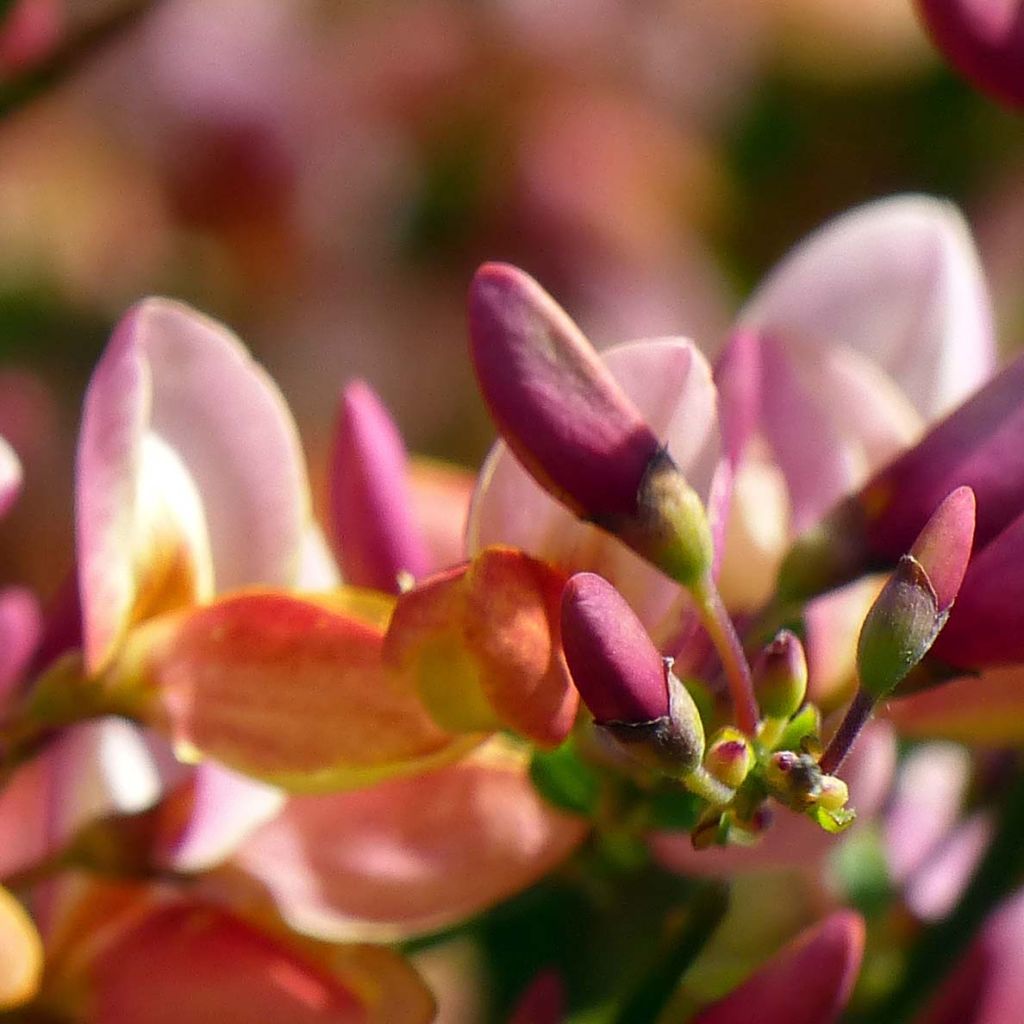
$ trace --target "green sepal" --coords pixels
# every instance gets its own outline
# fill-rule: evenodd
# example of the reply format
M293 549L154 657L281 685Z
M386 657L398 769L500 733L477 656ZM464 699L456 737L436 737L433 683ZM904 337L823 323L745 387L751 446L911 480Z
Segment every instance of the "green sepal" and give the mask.
M822 829L831 834L840 834L850 827L856 818L856 812L851 809L844 808L836 810L830 810L817 806L808 811L808 816L812 818Z

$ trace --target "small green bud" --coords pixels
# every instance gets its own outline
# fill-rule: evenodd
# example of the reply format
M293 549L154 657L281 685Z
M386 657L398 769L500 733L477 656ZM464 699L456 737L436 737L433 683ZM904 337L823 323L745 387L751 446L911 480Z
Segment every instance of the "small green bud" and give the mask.
M889 695L927 653L945 622L948 612L941 610L927 573L913 556L904 555L865 618L858 642L857 663L862 689L877 701Z
M797 636L788 630L782 630L768 646L763 649L753 667L753 679L756 698L763 714L774 719L788 719L800 708L806 695L808 678L807 663L803 647Z
M830 775L823 775L820 781L820 790L817 801L818 805L827 811L838 811L845 807L849 799L849 790L847 784L840 778Z

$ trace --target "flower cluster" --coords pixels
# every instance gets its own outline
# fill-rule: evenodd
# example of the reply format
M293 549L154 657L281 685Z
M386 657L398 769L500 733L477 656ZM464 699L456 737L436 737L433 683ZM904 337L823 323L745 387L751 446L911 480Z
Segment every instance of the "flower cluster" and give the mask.
M872 818L891 786L883 854L918 917L955 900L985 841L961 841L964 766L934 757L892 782L890 726L869 721L883 712L908 732L1000 728L999 694L1020 730L1024 532L1022 361L996 375L986 291L964 222L946 203L911 195L870 204L827 225L790 255L749 301L713 364L686 338L635 341L599 352L538 282L511 265L485 264L471 282L468 315L470 356L500 438L479 475L409 457L386 409L363 381L344 388L328 470L327 521L316 523L297 432L277 388L228 330L176 302L148 299L119 322L86 392L75 480L76 558L61 596L45 611L25 589L0 590L0 881L0 1006L27 1005L47 1019L158 1022L184 1004L193 1020L419 1022L433 1017L432 993L394 941L441 932L524 890L570 860L587 884L655 862L697 876L785 859L812 874L856 816ZM836 908L728 994L704 999L695 1020L832 1021L850 998L866 942L862 917ZM547 972L526 989L514 1019L556 1022L565 1011L562 978ZM1002 1000L1012 962L996 958L982 981L974 974L929 1010L938 1021L967 984L977 999ZM18 499L22 466L0 442L0 515ZM938 855L955 884L943 902L930 885ZM986 927L1020 930L1019 897Z

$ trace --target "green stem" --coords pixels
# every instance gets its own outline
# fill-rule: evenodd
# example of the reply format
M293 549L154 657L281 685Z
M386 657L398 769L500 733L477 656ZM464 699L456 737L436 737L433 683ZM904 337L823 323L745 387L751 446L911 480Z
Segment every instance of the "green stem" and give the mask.
M715 583L711 578L707 578L692 590L698 612L720 658L727 680L738 727L751 738L755 736L758 723L759 713L754 693L751 672L741 644Z
M657 961L623 1005L614 1019L614 1024L655 1024L673 999L682 976L701 952L719 925L728 908L728 888L720 883L705 883L697 891L677 929L673 929L663 942Z
M736 791L713 777L703 767L699 766L681 779L683 784L690 792L704 799L713 805L721 807L729 804L736 795Z
M1007 796L995 835L955 908L947 917L926 930L912 951L900 987L867 1018L875 1024L901 1024L908 1021L959 961L986 919L1008 893L1018 885L1024 864L1024 778L1022 773Z

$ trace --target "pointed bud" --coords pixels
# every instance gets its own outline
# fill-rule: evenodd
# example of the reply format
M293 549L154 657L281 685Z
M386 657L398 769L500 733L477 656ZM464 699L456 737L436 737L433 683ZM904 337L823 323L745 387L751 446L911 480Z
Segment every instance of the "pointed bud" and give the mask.
M428 557L424 541L412 520L406 451L398 430L379 398L367 384L360 380L349 383L342 394L331 459L329 487L331 540L347 583L397 594L399 577L405 573L417 579L428 572Z
M575 684L599 726L636 759L666 774L683 775L699 767L704 750L703 724L692 698L658 653L632 609L611 585L595 574L585 573L575 575L565 587L562 603L562 640L567 662Z
M755 755L749 739L737 729L729 725L719 730L712 738L708 746L704 761L705 768L712 777L734 789L741 785L755 764Z
M488 263L476 273L469 296L469 321L472 356L481 390L502 436L522 464L543 488L581 517L603 527L685 586L696 583L707 575L712 561L712 539L704 506L651 429L572 320L531 277L511 266Z
M913 545L911 554L904 556L867 615L858 642L858 670L863 690L877 700L891 693L928 652L946 621L963 579L970 555L974 533L975 501L971 488L961 487L948 496L934 513Z
M762 650L753 668L753 677L756 697L763 713L770 718L787 719L800 708L806 695L808 676L807 663L803 647L798 637L789 630L781 630L769 645Z

